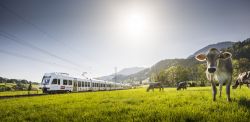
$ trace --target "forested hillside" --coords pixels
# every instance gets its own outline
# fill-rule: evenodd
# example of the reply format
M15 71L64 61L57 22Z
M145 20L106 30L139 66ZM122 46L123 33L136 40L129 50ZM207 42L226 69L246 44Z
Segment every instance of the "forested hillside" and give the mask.
M126 79L129 81L133 81L131 80L138 81L143 80L147 78L151 81L161 81L165 83L169 86L175 86L177 82L184 81L189 81L191 85L196 86L194 85L204 86L209 84L206 78L205 74L206 66L205 62L200 62L196 61L194 57L190 58L184 59L166 59L159 62L154 65L150 68L144 70L135 74L131 75ZM239 73L250 70L250 39L246 39L245 41L233 43L234 42L217 43L221 46L223 46L227 48L222 48L221 51L227 51L232 53L233 57L233 62L234 70L233 79L235 80ZM210 45L206 47L211 47L211 45Z

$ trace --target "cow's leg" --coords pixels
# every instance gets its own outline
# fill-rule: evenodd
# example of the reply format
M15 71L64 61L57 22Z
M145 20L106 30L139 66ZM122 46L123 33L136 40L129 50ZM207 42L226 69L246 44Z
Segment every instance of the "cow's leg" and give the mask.
M216 99L216 92L217 94L216 83L215 85L214 81L211 81L212 86L211 84L212 88L213 101L217 100Z
M241 82L239 85L239 86L241 90Z
M220 93L219 97L221 97L222 89L223 84L219 84L219 89Z
M231 101L230 94L230 89L231 83L231 79L230 79L226 86L226 87L227 101L231 102L229 101Z

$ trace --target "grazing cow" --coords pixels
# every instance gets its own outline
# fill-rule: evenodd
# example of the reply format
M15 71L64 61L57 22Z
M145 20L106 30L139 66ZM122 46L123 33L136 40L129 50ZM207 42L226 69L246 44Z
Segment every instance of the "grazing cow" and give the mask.
M250 80L250 71L247 72L244 72L240 74L239 75L236 81L235 85L232 86L233 89L236 89L238 86L239 84L241 89L241 85L246 84L249 88Z
M179 82L177 85L177 90L180 90L181 88L184 89L182 90L187 89L187 82Z
M163 91L164 90L163 85L161 82L156 82L154 83L150 83L148 89L147 87L147 91L148 93L151 88L152 90L153 92L154 90L154 88L159 88L160 91Z
M232 79L232 75L233 69L232 64L232 60L231 58L232 54L228 52L221 52L215 48L211 48L207 53L208 54L200 54L195 57L198 61L206 61L207 63L207 68L206 73L207 79L211 82L213 97L213 101L217 100L216 99L216 95L217 91L215 82L213 81L215 80L219 81L219 82L220 98L221 96L222 87L223 83L226 83L226 87L227 101L231 101L230 96L230 87Z

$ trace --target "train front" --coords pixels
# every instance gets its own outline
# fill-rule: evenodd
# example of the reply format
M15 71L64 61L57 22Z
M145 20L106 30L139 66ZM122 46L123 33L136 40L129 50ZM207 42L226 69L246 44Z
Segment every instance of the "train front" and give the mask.
M43 77L39 88L42 89L43 93L47 93L50 88L50 85L51 75L46 73Z

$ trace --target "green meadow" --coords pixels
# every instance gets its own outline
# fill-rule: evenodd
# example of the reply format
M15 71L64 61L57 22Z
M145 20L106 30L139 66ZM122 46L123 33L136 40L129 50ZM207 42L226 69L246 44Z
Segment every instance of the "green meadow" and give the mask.
M102 122L109 121L115 122L124 121L174 121L178 122L191 121L234 121L232 122L241 121L250 121L250 89L244 86L242 89L231 90L232 103L226 101L225 87L224 87L221 99L217 94L217 101L213 102L211 88L209 87L201 87L189 88L185 90L178 91L174 88L165 88L163 92L159 92L157 88L154 92L146 92L145 88L125 90L113 91L87 92L62 94L55 94L43 96L29 97L5 99L0 99L0 121L4 122L11 121L66 121L98 121Z

